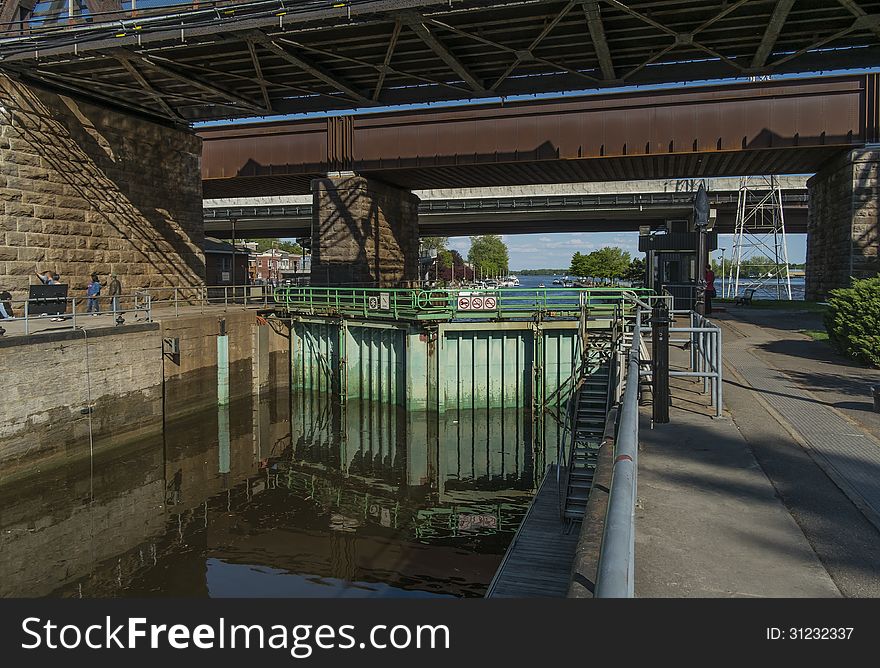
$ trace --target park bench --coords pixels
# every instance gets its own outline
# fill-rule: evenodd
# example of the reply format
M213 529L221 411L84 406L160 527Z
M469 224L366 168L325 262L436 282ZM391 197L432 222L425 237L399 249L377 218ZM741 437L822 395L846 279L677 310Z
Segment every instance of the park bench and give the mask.
M750 305L757 289L753 288L749 288L744 290L743 294L735 298L734 305Z

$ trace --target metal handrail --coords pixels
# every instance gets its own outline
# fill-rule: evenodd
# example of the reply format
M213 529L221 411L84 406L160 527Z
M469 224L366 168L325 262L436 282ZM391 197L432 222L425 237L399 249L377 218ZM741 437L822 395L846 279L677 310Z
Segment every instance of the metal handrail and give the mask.
M610 314L625 294L648 294L650 290L645 288L516 288L420 289L281 286L275 290L274 300L290 309L308 313L345 312L365 317L375 315L451 318L458 317L490 319L527 316L536 312L574 316L579 316L584 303L595 313L605 309Z
M629 353L626 385L621 408L606 518L599 560L595 594L597 598L634 598L634 572L635 510L637 495L638 446L638 422L639 351L641 336L640 316L636 318L632 347Z
M53 319L65 323L42 331L54 331L68 327L75 329L83 325L84 318L92 316L115 316L135 314L130 320L139 320L152 323L152 301L148 296L144 299L135 294L110 296L104 295L96 297L96 307L101 304L110 305L110 309L88 311L89 297L49 297L3 300L4 304L9 304L14 312L21 311L23 315L0 318L0 325L19 322L24 324L24 335L33 334L32 327L33 323L53 322ZM56 313L33 313L34 304L65 305Z

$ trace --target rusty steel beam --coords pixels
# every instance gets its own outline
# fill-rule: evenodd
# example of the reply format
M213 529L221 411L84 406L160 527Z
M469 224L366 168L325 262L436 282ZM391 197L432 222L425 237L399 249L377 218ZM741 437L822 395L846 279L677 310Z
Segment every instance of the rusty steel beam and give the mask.
M411 188L565 182L605 179L674 178L772 173L810 173L831 156L871 141L878 133L877 75L861 75L578 97L514 103L361 115L265 124L207 128L199 131L204 141L202 172L206 188L257 195L302 189L308 179L330 171L351 170Z

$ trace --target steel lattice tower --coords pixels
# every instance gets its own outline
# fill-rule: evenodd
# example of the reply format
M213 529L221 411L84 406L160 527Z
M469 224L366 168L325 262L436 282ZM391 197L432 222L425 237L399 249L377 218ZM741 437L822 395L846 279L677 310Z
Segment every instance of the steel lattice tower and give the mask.
M792 299L783 205L782 192L775 176L743 177L740 182L733 256L728 277L724 284L724 296L732 298L740 293L740 288L759 287L775 284L777 299ZM758 276L746 277L742 275L744 266L758 270Z

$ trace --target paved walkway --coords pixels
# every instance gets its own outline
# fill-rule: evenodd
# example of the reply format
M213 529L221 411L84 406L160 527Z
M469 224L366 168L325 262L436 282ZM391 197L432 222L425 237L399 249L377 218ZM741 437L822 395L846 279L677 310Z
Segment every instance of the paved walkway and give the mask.
M180 306L177 310L172 306L159 306L151 310L151 318L153 322L174 318L205 313L221 313L228 311L247 309L256 310L264 307L261 303L246 306L231 304L227 306L222 304L198 306ZM68 331L74 327L74 321L69 315L64 321L54 323L50 317L33 317L28 320L28 330L31 335L49 332ZM77 315L75 325L78 329L92 329L116 326L115 315L108 313L103 313L96 316L82 313ZM15 320L0 320L0 327L6 330L4 337L21 336L25 334L25 323L23 319ZM148 322L145 312L129 310L122 313L125 325L140 324Z
M807 316L781 313L757 314L739 310L718 317L725 330L725 362L733 380L751 390L755 398L785 427L869 520L880 528L880 436L880 415L871 411L873 402L869 393L871 383L880 384L880 373L856 365L835 355L828 344L813 341L790 328L808 320Z
M636 514L636 596L641 597L837 597L841 594L792 516L788 512L733 421L711 419L704 396L696 392L702 384L683 379L674 379L671 423L650 429L650 408L643 409L639 469L639 504Z

